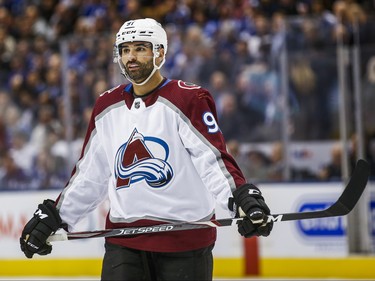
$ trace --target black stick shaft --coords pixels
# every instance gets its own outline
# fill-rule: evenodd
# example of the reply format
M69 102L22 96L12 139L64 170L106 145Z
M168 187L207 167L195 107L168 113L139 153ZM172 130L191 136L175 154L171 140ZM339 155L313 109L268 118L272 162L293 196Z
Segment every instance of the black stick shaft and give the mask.
M358 160L356 167L349 182L337 201L327 209L319 211L276 214L268 215L268 219L267 222L277 222L298 220L322 218L347 215L355 206L362 194L366 186L370 172L369 164L363 160ZM166 224L138 227L123 228L92 231L88 231L71 233L55 234L49 237L48 242L101 237L129 236L134 235L188 230L215 227L230 226L235 222L244 218L227 218L198 222L186 222Z

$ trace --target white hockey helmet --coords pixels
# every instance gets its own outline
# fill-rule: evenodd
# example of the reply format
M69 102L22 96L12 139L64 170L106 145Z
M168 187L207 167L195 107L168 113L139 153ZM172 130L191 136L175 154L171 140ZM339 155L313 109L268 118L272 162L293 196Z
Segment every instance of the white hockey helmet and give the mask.
M156 70L161 68L165 61L165 56L167 52L168 44L166 32L163 28L160 23L153 19L149 18L144 19L130 20L125 22L121 27L116 35L116 39L114 47L113 58L114 63L118 63L122 74L130 81L138 85L143 85L149 80ZM140 83L135 83L127 74L124 66L121 60L119 51L119 47L122 43L129 42L134 42L137 41L142 41L152 43L153 53L154 54L153 59L154 69L146 80ZM159 66L156 65L155 60L160 55L159 50L160 48L164 48L164 56L162 61Z

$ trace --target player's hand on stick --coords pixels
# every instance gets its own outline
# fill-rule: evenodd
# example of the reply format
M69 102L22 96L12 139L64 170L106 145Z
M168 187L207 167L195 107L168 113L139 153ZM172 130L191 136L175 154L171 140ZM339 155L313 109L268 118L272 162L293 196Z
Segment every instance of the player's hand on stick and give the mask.
M43 203L38 205L38 208L35 212L32 219L26 224L24 228L20 239L21 249L23 251L27 258L32 258L34 254L45 255L51 253L52 249L52 245L46 242L48 237L53 233L60 228L61 222L62 222L58 212L54 205L54 201L47 199Z
M270 209L265 202L263 197L260 191L257 187L252 184L244 184L233 191L233 199L229 201L229 206L231 210L235 210L237 213L237 217L244 217L243 221L238 221L238 230L241 235L247 238L254 236L268 236L273 228L273 221L267 223L267 217L270 213Z

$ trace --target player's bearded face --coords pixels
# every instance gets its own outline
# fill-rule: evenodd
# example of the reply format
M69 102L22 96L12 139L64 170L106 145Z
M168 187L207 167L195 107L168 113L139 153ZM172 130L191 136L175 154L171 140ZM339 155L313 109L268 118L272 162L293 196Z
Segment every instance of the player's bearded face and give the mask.
M152 58L150 60L144 63L142 63L138 61L132 62L128 62L125 67L125 70L128 76L133 80L137 82L141 82L148 78L151 73L152 72L154 67ZM134 64L138 65L134 68ZM132 67L128 66L132 65Z

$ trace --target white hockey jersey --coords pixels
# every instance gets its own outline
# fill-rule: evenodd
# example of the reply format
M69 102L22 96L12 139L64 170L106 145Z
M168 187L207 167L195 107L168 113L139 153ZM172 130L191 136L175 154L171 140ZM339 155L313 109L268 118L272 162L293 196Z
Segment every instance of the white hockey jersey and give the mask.
M97 207L99 203L108 196L110 207L106 224L108 228L155 225L168 222L208 220L214 216L215 202L226 208L233 189L246 182L234 159L227 152L223 136L218 126L215 105L210 93L201 87L180 81L164 79L156 90L142 98L135 97L132 92L132 84L120 85L102 94L96 102L85 139L80 159L77 163L69 181L57 200L57 207L64 223L71 229L87 214ZM216 229L202 229L198 230L136 235L129 237L106 238L109 242L142 250L168 252L191 250L204 247L214 243L216 236Z

